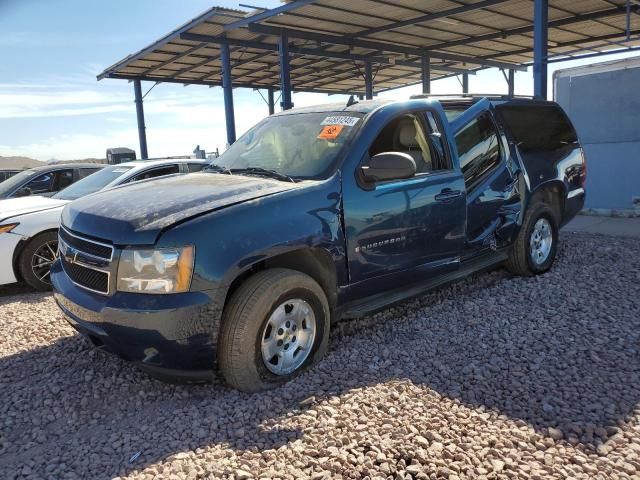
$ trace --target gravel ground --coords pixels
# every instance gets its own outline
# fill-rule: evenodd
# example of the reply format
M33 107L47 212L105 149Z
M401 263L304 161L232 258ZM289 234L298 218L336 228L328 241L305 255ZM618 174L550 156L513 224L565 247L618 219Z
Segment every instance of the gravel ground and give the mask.
M631 239L564 234L559 261L550 273L533 279L511 278L503 270L481 275L360 321L340 324L333 333L330 354L317 368L278 390L256 395L241 394L220 384L192 387L166 385L153 380L118 359L91 349L63 320L49 294L24 293L0 298L0 478L105 478L117 476L140 479L253 478L551 478L640 478L640 245Z

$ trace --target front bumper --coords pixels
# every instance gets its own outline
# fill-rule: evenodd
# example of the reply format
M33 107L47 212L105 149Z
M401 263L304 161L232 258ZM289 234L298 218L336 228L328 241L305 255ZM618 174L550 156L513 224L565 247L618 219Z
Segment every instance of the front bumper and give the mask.
M9 232L11 233L0 234L0 285L14 283L18 281L14 273L13 262L14 254L18 245L23 236Z
M52 266L51 277L55 300L72 326L80 333L89 338L96 347L113 353L164 380L201 381L211 379L215 362L217 329L221 312L214 304L210 296L203 292L191 292L169 295L154 295L117 292L110 296L103 296L88 291L74 284L65 273L59 261Z

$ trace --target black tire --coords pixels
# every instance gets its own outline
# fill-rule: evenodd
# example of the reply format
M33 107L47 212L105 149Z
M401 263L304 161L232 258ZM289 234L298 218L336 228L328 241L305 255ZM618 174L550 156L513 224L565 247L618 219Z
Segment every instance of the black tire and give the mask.
M328 345L330 322L330 310L326 296L320 285L307 275L293 270L277 268L261 271L244 282L232 296L223 312L221 328L218 343L218 354L219 370L227 382L234 388L247 392L256 392L274 388L290 380L319 361L325 355ZM310 350L304 362L291 373L279 375L272 373L263 359L262 348L262 340L266 333L267 324L273 312L288 301L286 300L301 299L312 309L315 317L315 333Z
M509 257L506 263L507 268L512 274L523 276L532 276L544 273L550 269L555 259L557 250L558 240L558 228L556 218L552 209L545 203L540 202L531 205L526 213L524 222L516 239L510 250ZM541 219L546 219L551 229L551 237L552 241L551 248L546 258L543 262L539 263L533 260L530 242L536 223Z
M46 265L43 260L36 256L39 251L44 248L49 252L48 244L54 252L57 252L57 242L58 238L56 232L45 232L37 235L28 242L23 249L18 260L18 267L20 275L23 281L36 290L43 291L51 290L51 285L48 271L50 263L47 270ZM33 268L34 262L39 262L43 265L42 269ZM48 255L43 258L50 259ZM45 271L47 272L45 276L42 276Z

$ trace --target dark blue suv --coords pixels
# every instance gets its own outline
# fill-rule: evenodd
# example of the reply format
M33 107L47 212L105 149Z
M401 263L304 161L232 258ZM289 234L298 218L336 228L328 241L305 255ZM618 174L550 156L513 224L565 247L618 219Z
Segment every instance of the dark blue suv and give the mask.
M118 188L75 201L64 209L59 237L60 257L51 274L56 300L72 325L99 347L115 353L164 379L205 380L218 368L229 384L247 392L278 386L319 361L327 349L330 326L337 320L359 317L483 269L503 265L519 276L540 274L552 267L558 242L558 229L583 207L586 164L575 131L564 112L556 103L521 99L459 97L438 100L430 97L402 101L369 101L348 105L330 105L284 112L262 120L203 172Z

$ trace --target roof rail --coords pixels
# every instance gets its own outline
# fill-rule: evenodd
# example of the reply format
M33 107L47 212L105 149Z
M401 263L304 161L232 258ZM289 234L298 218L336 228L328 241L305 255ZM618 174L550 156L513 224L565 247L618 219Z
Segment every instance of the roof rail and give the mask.
M470 93L460 93L456 94L415 94L410 96L410 99L418 99L435 97L438 98L444 98L446 97L456 99L464 98L473 99L478 99L482 98L495 99L505 100L514 99L536 99L532 96L520 95L494 94Z

